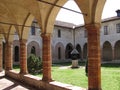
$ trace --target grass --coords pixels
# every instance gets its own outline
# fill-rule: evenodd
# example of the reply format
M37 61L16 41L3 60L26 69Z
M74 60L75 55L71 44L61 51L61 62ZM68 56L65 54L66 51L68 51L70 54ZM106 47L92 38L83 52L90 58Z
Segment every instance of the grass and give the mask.
M80 68L72 69L70 67L71 64L69 63L65 64L66 63L62 64L54 64L52 67L52 78L57 81L64 83L71 84L73 85L82 87L87 88L88 86L88 82L87 78L85 74L84 64L82 62L82 64L80 63L81 68L80 66ZM102 90L120 90L120 64L112 64L108 63L110 64L103 64L101 68L101 78L102 86ZM39 75L35 75L41 77L42 77L42 74L37 74ZM69 66L66 68L64 68L64 66Z
M101 78L102 80L102 89L105 90L120 90L120 64L104 64L106 65L102 65L102 70L101 68L102 74Z
M69 67L66 69L61 68L57 67L58 68L54 67L53 66L52 71L53 79L57 81L69 84L72 84L73 85L86 87L87 85L87 77L85 75L84 69L82 68L79 69L75 68L77 69L72 69Z

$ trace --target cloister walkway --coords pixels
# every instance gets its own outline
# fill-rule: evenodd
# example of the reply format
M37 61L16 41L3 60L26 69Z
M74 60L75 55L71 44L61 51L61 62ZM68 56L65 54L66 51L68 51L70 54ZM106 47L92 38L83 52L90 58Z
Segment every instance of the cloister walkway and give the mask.
M0 71L0 90L2 90L47 90L46 89L41 88L43 89L37 88L36 88L32 85L33 86L20 82L18 81L20 80L17 81L11 78L5 76L5 74L3 70L1 73ZM87 90L85 88L77 87L78 86L73 86L68 84L64 84L59 82L54 81L50 83L54 84L52 85L57 87L56 88L56 89L53 90L58 90L58 89L61 90ZM31 77L30 78L36 79L30 75ZM48 90L52 90L50 87L49 89L47 89Z
M34 88L27 85L24 85L24 84L10 78L4 76L4 71L2 72L0 72L0 90L38 90Z

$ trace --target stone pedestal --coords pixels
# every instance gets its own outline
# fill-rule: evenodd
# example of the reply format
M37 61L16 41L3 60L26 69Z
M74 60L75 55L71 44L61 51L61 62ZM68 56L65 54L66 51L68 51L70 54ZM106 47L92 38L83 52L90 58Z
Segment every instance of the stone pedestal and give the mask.
M78 64L78 60L72 60L72 68L78 68L79 67Z

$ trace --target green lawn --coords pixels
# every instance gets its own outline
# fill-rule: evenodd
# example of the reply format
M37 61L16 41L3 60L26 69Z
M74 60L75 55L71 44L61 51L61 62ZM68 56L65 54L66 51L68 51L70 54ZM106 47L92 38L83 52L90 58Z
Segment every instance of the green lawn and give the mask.
M113 64L115 65L111 64L106 64L108 65L103 65L101 71L102 69L102 78L101 76L102 82L102 89L105 90L120 90L120 64Z
M79 65L81 66L80 68L72 69L70 68L70 64L54 64L52 67L52 78L57 81L64 83L71 84L73 85L82 87L87 88L88 84L88 82L87 78L85 74L84 64ZM101 76L102 86L102 90L120 90L120 64L105 64L104 65L103 64L101 68L102 76L101 74L102 78ZM40 73L39 75L35 75L41 77L43 76ZM65 67L63 66L69 66L67 67L63 68Z

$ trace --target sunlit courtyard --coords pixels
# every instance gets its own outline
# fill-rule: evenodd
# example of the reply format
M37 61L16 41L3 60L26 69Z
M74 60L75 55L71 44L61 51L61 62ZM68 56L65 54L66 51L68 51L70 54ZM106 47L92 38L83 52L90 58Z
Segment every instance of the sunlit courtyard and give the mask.
M88 84L88 80L85 72L85 64L83 63L79 63L79 68L71 68L71 63L64 63L60 64L53 64L52 67L52 76L53 80L68 84L74 85L75 86L79 86L85 88L87 88ZM113 63L108 63L106 64L102 64L101 67L101 73L102 89L105 90L120 90L120 65L118 62L117 64ZM37 74L34 76L42 77L42 74ZM16 67L15 70L18 71L19 71L19 67Z

